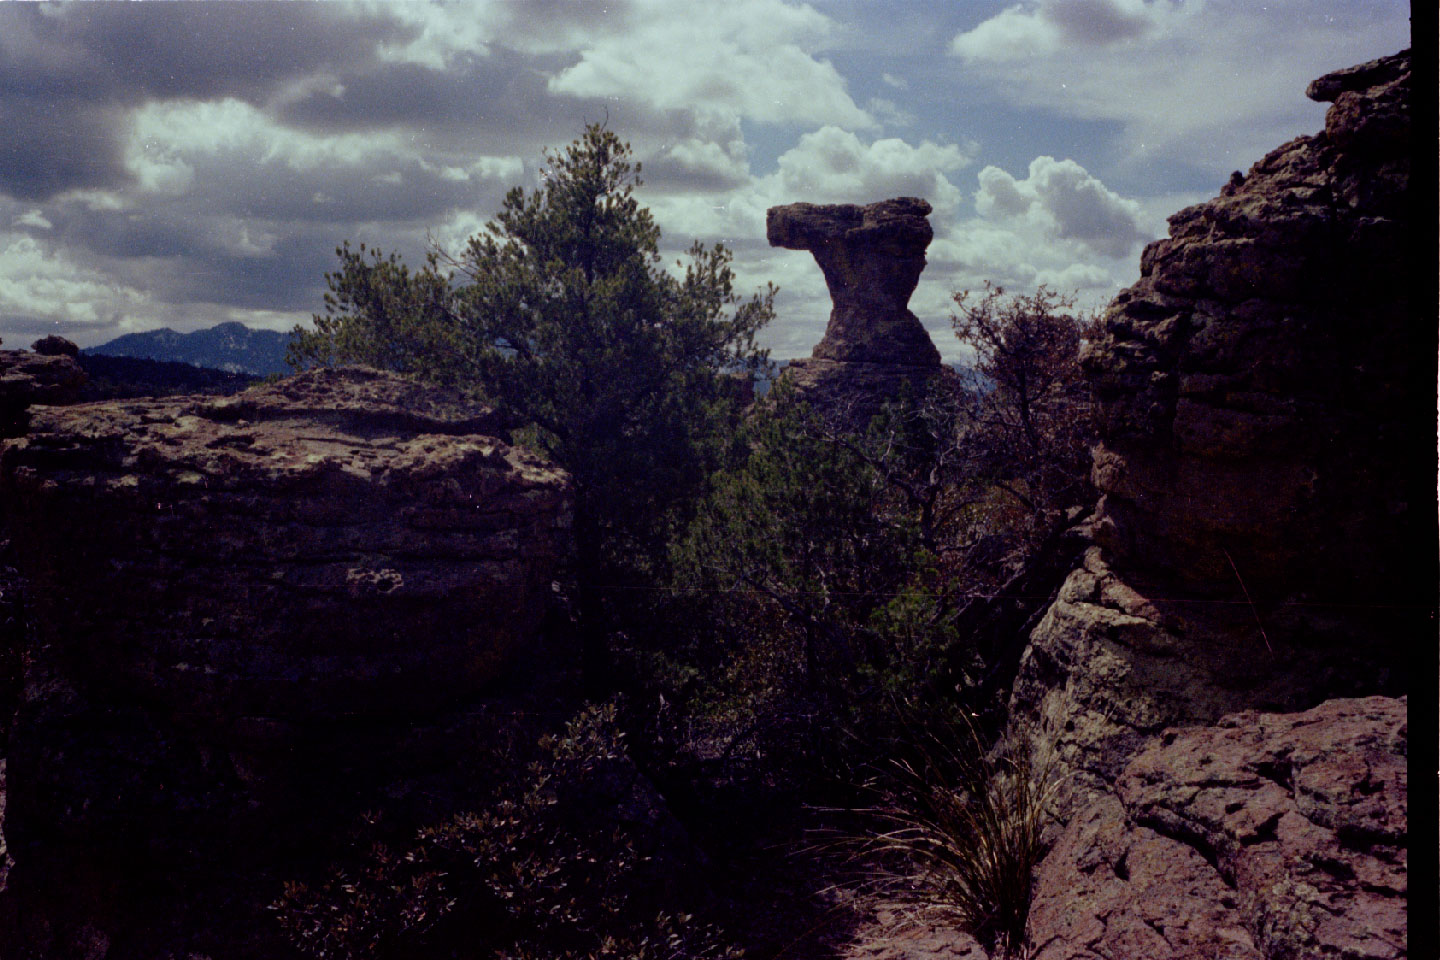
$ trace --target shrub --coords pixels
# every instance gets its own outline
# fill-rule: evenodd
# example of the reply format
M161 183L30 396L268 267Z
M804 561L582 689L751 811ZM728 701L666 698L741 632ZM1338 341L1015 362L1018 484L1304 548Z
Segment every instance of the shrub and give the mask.
M452 958L669 960L737 957L716 929L675 908L679 852L671 821L629 759L611 705L587 708L558 735L541 740L547 758L531 768L527 782L517 791L505 791L488 806L423 830L407 850L372 842L357 863L333 869L329 878L316 887L290 882L275 908L292 941L306 953L328 960L379 960L383 958Z

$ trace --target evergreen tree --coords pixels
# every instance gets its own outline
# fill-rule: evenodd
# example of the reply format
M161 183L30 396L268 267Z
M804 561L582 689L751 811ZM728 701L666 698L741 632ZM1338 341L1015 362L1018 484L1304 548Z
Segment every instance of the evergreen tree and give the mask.
M340 248L341 270L327 276L326 315L315 317L313 330L297 329L290 360L297 365L363 362L470 389L524 421L529 439L570 471L576 484L581 614L593 668L601 663L602 589L628 586L654 576L666 543L714 462L716 443L736 418L735 375L750 376L768 363L754 336L773 315L773 287L744 301L734 293L730 253L722 246L693 245L682 277L665 271L658 250L660 230L632 194L641 181L628 144L597 123L558 155L549 154L538 190L511 189L497 217L457 257L433 250L418 272L376 250Z

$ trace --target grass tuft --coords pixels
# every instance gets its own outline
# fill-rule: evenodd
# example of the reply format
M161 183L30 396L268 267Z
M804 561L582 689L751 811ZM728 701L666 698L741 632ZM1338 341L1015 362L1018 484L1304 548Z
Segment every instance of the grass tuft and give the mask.
M986 753L976 732L971 729L958 745L943 744L937 736L926 736L909 757L894 761L893 775L885 777L881 803L868 812L879 824L862 845L879 866L874 877L876 892L886 899L909 906L914 914L956 922L999 957L1022 957L1033 872L1044 853L1043 835L1057 784L1055 761L1048 751L1037 752L1023 736Z

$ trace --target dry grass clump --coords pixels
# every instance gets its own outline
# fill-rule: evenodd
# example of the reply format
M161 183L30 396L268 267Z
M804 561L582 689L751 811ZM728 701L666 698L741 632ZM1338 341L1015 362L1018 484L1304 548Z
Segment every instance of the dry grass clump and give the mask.
M985 753L978 735L971 729L958 746L943 744L933 734L913 750L913 756L894 761L893 775L885 778L882 802L869 812L880 824L862 845L879 865L872 879L878 895L906 905L925 919L944 919L957 923L999 956L1019 957L1024 946L1033 872L1044 853L1043 835L1057 784L1056 767L1050 751L1036 750L1024 736Z

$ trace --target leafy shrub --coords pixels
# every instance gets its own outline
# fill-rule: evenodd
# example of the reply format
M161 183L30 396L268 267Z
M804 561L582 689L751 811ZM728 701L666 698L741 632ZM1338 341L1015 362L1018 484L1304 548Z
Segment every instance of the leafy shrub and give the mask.
M676 878L685 853L675 849L684 840L628 758L612 705L587 708L558 735L541 741L548 759L531 767L527 781L516 791L506 791L487 807L420 831L415 843L402 851L382 842L371 843L358 864L336 869L319 887L290 882L275 908L292 941L308 954L328 960L372 958L449 958L671 960L738 956L715 929L672 907Z

